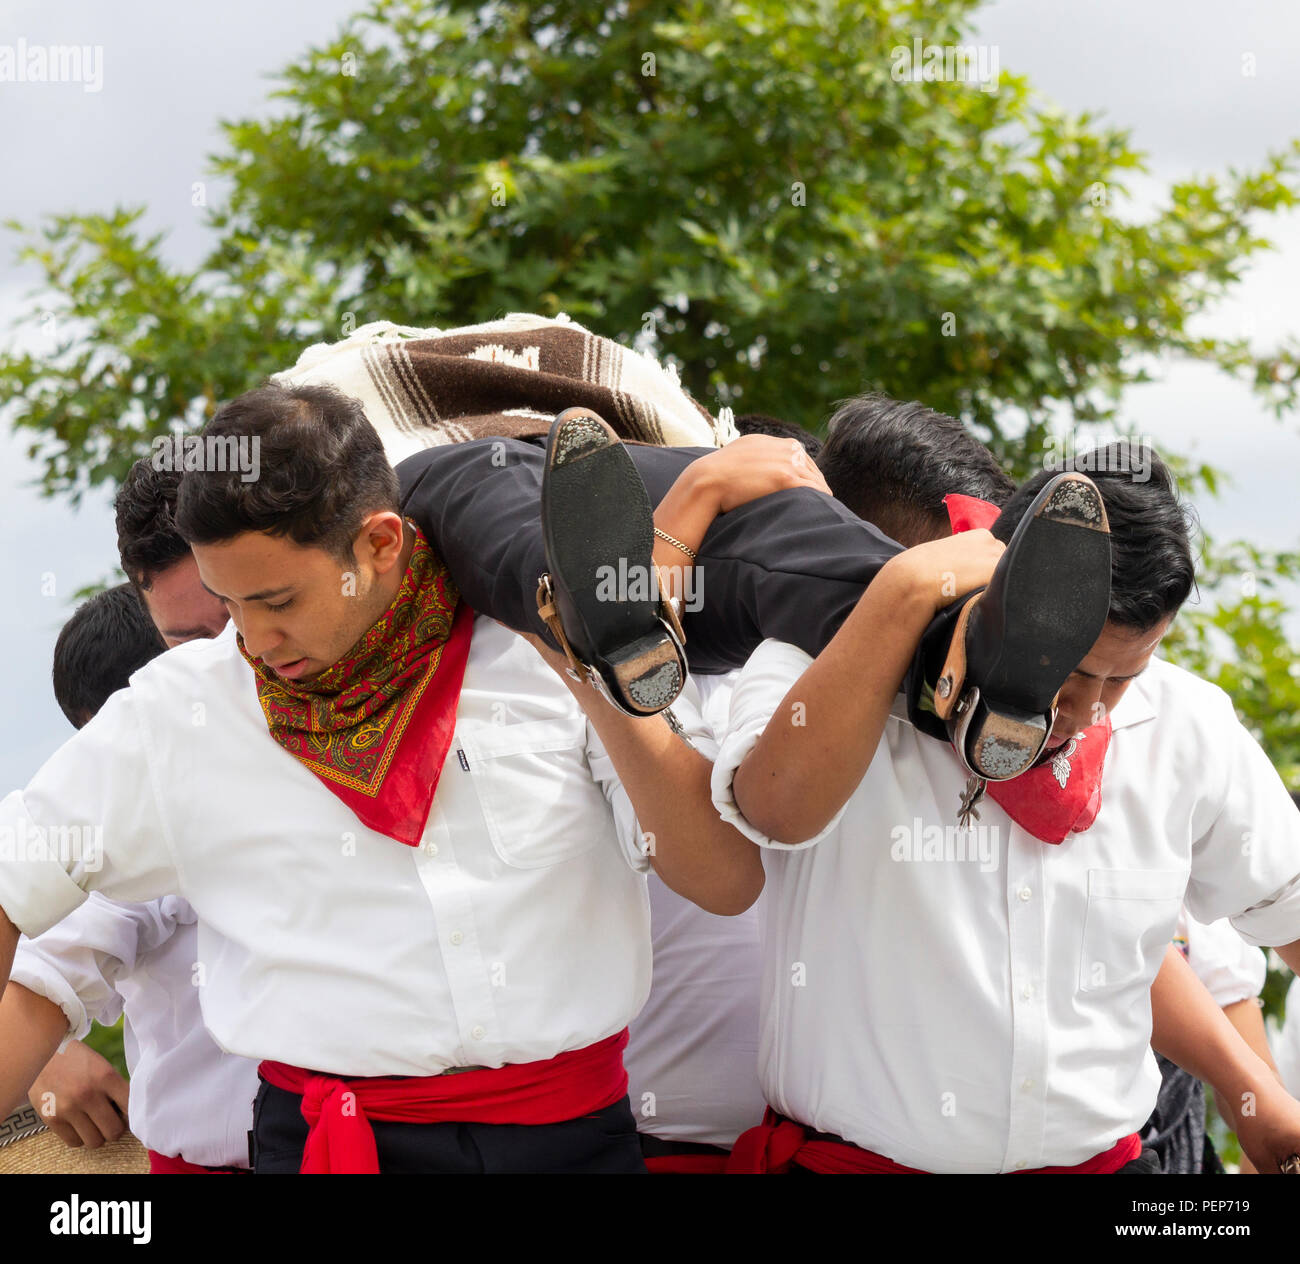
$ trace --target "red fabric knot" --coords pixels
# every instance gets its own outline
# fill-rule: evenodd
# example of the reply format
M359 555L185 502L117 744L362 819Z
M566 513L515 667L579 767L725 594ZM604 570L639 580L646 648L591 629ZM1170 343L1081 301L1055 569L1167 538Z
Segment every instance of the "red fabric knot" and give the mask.
M564 1122L605 1109L627 1094L627 1076L621 1059L628 1037L627 1029L583 1049L565 1051L551 1059L438 1076L343 1078L271 1061L260 1063L259 1075L270 1084L302 1097L301 1110L309 1130L300 1171L304 1173L379 1173L378 1155L371 1120L416 1123L548 1124Z
M820 1137L808 1139L805 1127L779 1115L769 1107L761 1124L746 1131L737 1140L727 1164L726 1172L736 1174L786 1174L796 1161L801 1168L821 1174L929 1174L922 1170L904 1166L886 1157L841 1140ZM1121 1139L1110 1148L1076 1165L1017 1170L1014 1174L1112 1174L1141 1154L1141 1141L1136 1133Z

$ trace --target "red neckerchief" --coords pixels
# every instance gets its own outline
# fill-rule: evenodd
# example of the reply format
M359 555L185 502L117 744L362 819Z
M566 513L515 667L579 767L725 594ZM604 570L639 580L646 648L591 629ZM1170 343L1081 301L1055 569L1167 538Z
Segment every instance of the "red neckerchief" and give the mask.
M245 651L242 636L236 639L240 651L253 668L258 696L272 737L350 808L364 825L411 847L419 844L451 741L471 636L473 613L462 600L445 567L416 528L415 546L395 600L344 657L306 684L284 679Z
M1071 833L1085 832L1094 822L1100 808L1102 771L1112 731L1109 714L1101 722L1074 736L1048 758L1014 779L987 783L986 793L1020 826L1039 840L1059 845ZM954 534L968 530L990 527L1001 511L999 507L977 498L950 493L944 500Z

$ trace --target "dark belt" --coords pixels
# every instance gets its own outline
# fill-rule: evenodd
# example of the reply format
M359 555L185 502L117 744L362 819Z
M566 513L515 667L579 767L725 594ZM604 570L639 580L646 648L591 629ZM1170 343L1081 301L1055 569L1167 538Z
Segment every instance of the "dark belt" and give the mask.
M707 1144L665 1140L646 1133L638 1133L642 1154L644 1158L690 1155L725 1155L729 1153L726 1148Z

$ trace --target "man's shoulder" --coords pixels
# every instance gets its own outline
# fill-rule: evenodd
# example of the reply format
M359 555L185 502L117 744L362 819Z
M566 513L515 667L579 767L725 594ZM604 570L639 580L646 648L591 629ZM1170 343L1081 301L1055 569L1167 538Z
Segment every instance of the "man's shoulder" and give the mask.
M586 718L581 708L563 681L524 638L486 615L476 613L462 689L460 719L466 719L466 707L476 716L481 712L484 699L489 697L494 703L489 709L497 724L504 713L531 718L558 716Z
M250 684L252 671L238 649L232 623L218 637L193 640L167 650L136 671L129 680L132 696L138 704L150 708L161 706L173 710L187 702L216 700L231 697L233 691Z
M1130 728L1137 737L1149 729L1158 734L1162 748L1171 744L1195 753L1231 741L1243 731L1230 696L1219 686L1168 660L1154 657L1110 714L1116 734Z

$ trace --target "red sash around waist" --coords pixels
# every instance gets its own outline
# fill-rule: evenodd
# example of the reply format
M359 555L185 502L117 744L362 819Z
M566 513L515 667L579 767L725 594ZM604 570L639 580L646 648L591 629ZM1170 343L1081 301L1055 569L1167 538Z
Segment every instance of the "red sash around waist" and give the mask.
M887 1158L843 1141L833 1141L821 1137L809 1139L803 1126L779 1115L769 1107L761 1124L743 1133L737 1140L727 1164L727 1173L785 1174L789 1172L793 1162L813 1172L831 1174L928 1174L921 1170L900 1165ZM1136 1133L1123 1138L1108 1150L1074 1166L1053 1166L1035 1169L1022 1169L1012 1174L1110 1174L1137 1158L1141 1151L1140 1137Z
M190 1163L179 1156L167 1156L151 1149L147 1151L150 1164L150 1174L247 1174L248 1169L228 1167L212 1167Z
M378 1156L370 1119L392 1122L540 1125L564 1122L610 1107L627 1093L627 1077L621 1057L629 1036L625 1030L586 1048L564 1052L551 1059L447 1075L424 1077L383 1077L344 1079L272 1061L261 1062L258 1074L271 1085L302 1096L302 1115L310 1127L300 1170L304 1173L379 1173Z

